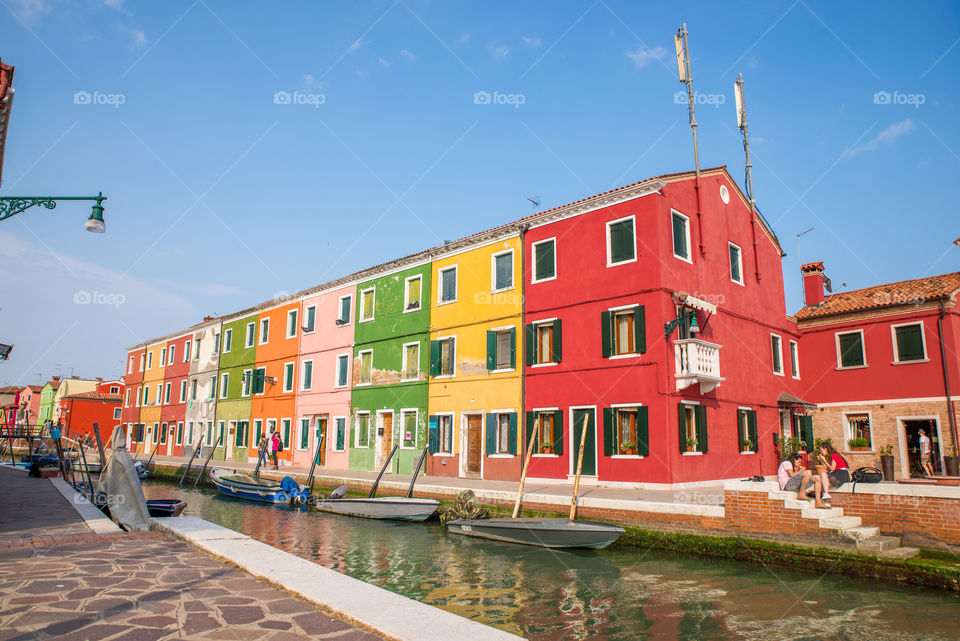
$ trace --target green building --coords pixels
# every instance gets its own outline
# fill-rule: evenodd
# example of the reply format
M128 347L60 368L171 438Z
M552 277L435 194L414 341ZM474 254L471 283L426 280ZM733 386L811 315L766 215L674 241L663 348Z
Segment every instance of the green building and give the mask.
M431 265L428 261L357 284L356 290L353 383L351 398L352 416L349 467L356 470L378 470L395 444L399 447L388 471L410 474L427 442L427 422Z
M251 433L252 387L253 371L256 367L256 329L259 316L255 313L223 322L219 342L220 359L216 393L217 398L216 411L217 433L224 432L224 442L215 457L238 461L247 461L249 456L256 457L257 435Z
M54 409L54 402L56 397L56 393L62 383L58 378L46 383L41 392L41 398L38 409L36 424L42 425L49 420L53 421Z

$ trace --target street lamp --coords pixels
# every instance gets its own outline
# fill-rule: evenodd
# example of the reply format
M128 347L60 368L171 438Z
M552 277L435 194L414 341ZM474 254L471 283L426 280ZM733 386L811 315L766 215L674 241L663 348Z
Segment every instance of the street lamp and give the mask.
M95 233L105 233L105 227L102 202L107 199L100 191L96 197L0 197L0 221L5 220L34 206L41 206L51 210L55 208L58 201L95 201L91 214L83 226L85 230Z

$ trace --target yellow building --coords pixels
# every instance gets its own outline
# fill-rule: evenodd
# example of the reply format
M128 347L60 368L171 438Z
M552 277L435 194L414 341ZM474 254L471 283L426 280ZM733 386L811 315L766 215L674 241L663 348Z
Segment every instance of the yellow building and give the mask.
M430 380L428 405L430 445L427 473L432 475L500 479L514 479L519 476L521 465L518 419L522 414L522 390L523 354L521 243L518 227L500 231L499 237L476 240L433 260L430 299Z
M160 434L161 408L163 397L164 373L167 360L167 340L147 346L145 353L146 357L142 387L138 400L140 404L139 421L142 426L143 442L137 442L135 446L135 452L145 453L148 457L153 450L161 436L166 436Z

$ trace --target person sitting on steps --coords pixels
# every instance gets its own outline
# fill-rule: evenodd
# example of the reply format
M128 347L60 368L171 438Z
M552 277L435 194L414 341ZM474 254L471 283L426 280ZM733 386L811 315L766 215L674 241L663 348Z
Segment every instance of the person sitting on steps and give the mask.
M835 489L850 481L850 475L847 462L843 456L828 442L824 442L820 446L817 461L824 468L818 476L823 488L823 499L828 500L830 496L827 489Z
M830 508L830 504L822 502L821 493L821 480L818 476L814 476L809 469L804 469L802 455L798 451L781 463L778 469L778 481L782 490L796 492L798 500L809 500L808 493L812 491L816 508ZM808 486L812 479L812 486Z

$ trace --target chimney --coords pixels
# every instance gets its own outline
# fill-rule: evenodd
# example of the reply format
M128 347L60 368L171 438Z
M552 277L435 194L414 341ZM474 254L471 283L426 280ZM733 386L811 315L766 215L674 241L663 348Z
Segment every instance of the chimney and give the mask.
M60 376L53 376L52 379L53 382L58 382L61 380Z
M824 270L822 261L818 261L801 265L801 269L803 280L805 305L810 306L816 306L821 304L824 300Z

